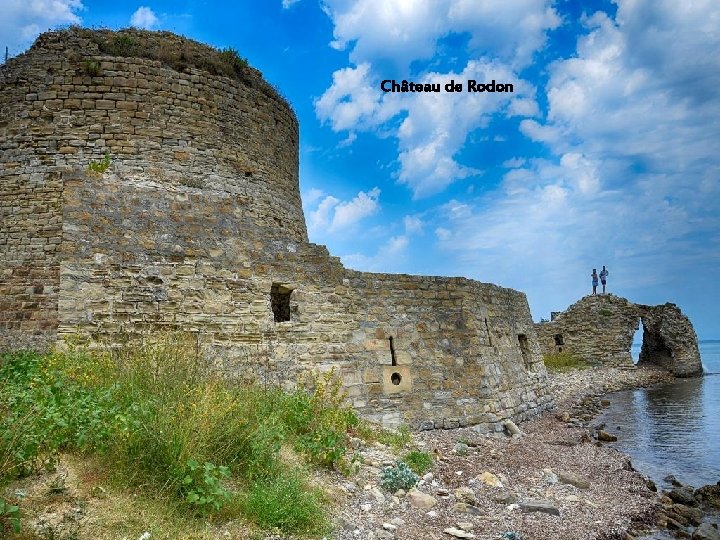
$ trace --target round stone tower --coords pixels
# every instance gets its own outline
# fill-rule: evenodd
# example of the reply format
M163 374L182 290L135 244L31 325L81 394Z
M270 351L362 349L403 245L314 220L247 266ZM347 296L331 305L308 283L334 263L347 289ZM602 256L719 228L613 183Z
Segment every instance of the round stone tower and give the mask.
M37 180L47 173L71 166L87 168L91 161L101 162L107 152L114 169L124 176L137 177L172 185L227 192L242 197L257 225L271 228L273 235L308 241L300 199L298 180L298 122L286 101L232 50L219 51L171 33L128 30L118 32L73 29L43 34L29 51L0 68L0 151L3 177L27 173Z

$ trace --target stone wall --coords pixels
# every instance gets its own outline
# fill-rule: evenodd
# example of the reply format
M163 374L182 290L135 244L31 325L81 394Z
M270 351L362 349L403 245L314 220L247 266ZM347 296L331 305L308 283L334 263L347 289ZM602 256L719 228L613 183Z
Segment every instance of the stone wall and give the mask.
M591 364L632 367L633 363L630 351L634 334L643 323L643 343L640 355L640 363L651 363L662 367L681 377L700 375L703 371L695 331L689 319L673 304L650 306L631 303L627 299L610 294L587 296L569 307L566 311L555 315L552 321L536 324L542 355L557 352L568 352Z
M465 279L363 273L345 269L324 247L308 243L297 183L297 123L288 106L265 85L205 73L191 66L181 73L151 59L102 56L86 30L43 35L30 51L2 68L2 181L3 244L1 301L11 315L3 315L0 349L15 348L19 342L40 348L74 334L90 337L94 346L114 346L168 331L192 333L204 356L232 377L253 377L292 388L302 372L334 369L343 381L351 402L362 415L392 427L405 422L417 428L447 428L474 424L485 430L498 429L504 419L522 420L552 405L525 294ZM105 173L88 171L89 160L99 161L107 149L113 163ZM100 74L87 74L87 59L97 64Z

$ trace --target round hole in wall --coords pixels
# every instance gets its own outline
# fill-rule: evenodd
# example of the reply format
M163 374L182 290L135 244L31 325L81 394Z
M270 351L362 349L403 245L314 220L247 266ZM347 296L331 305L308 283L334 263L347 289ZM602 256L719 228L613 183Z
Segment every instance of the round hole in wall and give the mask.
M393 372L390 378L393 385L400 385L400 384L402 380L402 376L397 372Z

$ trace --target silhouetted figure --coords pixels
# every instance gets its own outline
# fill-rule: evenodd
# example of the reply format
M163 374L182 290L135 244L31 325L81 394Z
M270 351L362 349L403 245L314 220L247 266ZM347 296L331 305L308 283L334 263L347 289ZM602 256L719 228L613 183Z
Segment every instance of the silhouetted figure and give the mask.
M593 269L591 276L592 278L592 295L597 295L596 291L598 284L598 275L596 269Z
M602 293L605 294L606 290L607 275L608 277L609 273L604 265L599 275L600 281L602 285Z

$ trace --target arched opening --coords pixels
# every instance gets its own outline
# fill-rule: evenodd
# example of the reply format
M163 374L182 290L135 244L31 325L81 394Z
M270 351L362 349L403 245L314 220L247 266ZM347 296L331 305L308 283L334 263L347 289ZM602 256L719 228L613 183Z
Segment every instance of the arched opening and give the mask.
M638 363L643 342L644 326L641 319L639 325L633 336L630 352L633 364L637 364Z

